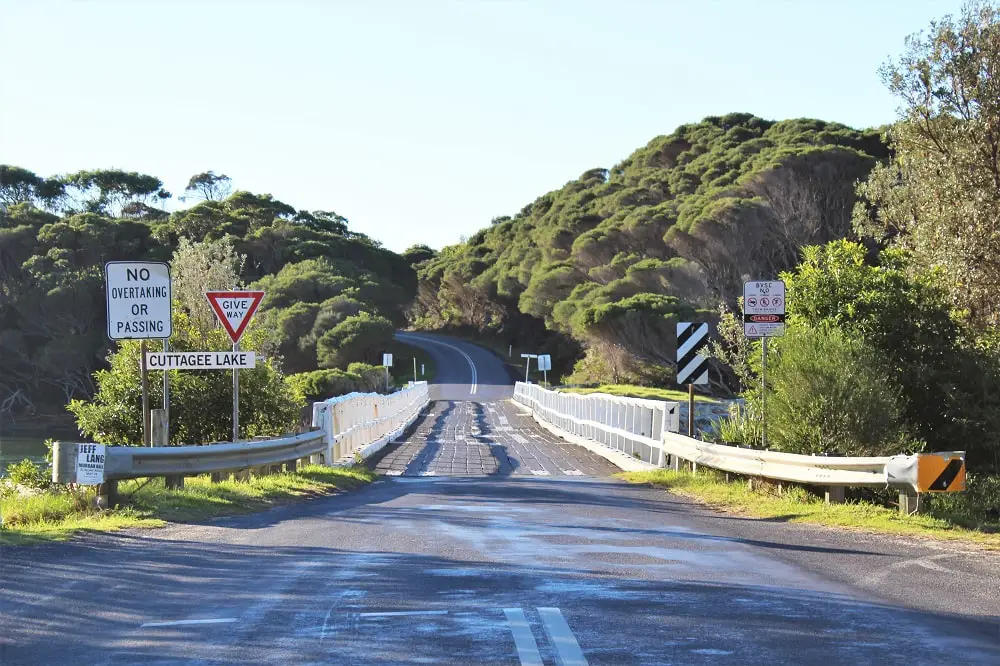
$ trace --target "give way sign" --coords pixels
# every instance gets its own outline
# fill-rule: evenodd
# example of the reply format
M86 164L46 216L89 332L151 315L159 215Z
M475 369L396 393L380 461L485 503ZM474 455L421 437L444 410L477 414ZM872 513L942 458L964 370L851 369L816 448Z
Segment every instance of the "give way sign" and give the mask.
M209 291L204 293L217 317L234 343L238 343L264 296L264 291Z

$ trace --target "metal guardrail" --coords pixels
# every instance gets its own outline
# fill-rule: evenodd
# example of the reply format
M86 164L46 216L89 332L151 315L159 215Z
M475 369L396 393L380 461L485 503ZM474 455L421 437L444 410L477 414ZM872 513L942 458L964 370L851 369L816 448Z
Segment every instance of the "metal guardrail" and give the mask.
M294 464L300 458L328 465L353 460L356 454L367 457L396 437L413 421L427 403L427 383L422 382L391 395L353 393L314 404L314 424L318 429L307 433L260 441L184 446L153 447L111 446L105 448L104 477L107 482L144 477L173 476L192 476L209 472L232 472L281 464ZM53 448L52 480L57 483L76 483L77 443L56 442Z
M227 443L193 446L146 447L108 446L105 450L104 476L106 481L163 476L192 476L208 472L225 472L290 462L323 453L327 447L323 432L313 432L262 441ZM77 443L57 442L53 447L53 481L59 483L76 483Z
M661 440L664 433L679 431L679 403L623 397L597 393L586 394L564 393L545 389L539 385L516 382L513 400L531 409L547 422L571 434L589 439L653 465L664 466Z
M654 467L671 466L678 470L682 461L688 461L695 469L699 465L742 475L826 487L828 501L843 501L845 487L893 487L902 489L907 496L920 492L965 490L964 451L884 457L838 457L812 456L742 448L705 442L681 435L675 422L657 432L654 425L664 422L653 419L653 428L649 428L645 410L657 410L652 404L659 403L662 414L679 404L595 394L583 395L560 393L520 382L515 387L514 400L530 408L536 417L569 434L583 437L630 454L640 447L643 460Z

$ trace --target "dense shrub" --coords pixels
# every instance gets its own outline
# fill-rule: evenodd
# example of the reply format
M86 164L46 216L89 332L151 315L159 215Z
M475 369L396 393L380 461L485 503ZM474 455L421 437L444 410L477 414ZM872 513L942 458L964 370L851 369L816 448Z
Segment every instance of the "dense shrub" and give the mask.
M864 340L824 327L792 329L781 341L769 367L766 409L768 420L768 441L773 448L794 453L815 454L830 452L853 456L886 455L916 448L902 427L900 390L888 379L879 358Z

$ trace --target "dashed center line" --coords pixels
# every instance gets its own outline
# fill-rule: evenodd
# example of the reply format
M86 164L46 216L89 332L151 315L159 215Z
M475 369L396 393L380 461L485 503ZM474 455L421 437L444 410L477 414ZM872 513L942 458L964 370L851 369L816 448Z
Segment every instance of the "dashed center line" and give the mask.
M174 626L215 624L234 623L239 622L239 618L215 618L211 619L191 619L171 621L153 622L143 623L139 628L148 628Z

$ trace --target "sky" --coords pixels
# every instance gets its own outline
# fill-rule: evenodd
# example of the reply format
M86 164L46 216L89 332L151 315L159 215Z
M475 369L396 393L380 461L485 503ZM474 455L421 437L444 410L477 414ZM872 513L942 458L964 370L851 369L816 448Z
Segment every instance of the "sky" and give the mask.
M248 0L0 0L0 163L20 165L44 176L97 168L118 168L156 175L176 197L193 174L209 170L230 176L235 188L271 195L299 209L332 210L348 218L351 226L398 252L418 242L437 248L454 243L595 167L611 167L657 136L707 116L746 111L770 119L813 117L865 128L893 121L898 104L878 79L878 66L903 52L905 37L960 9L960 0L734 0L646 1Z

